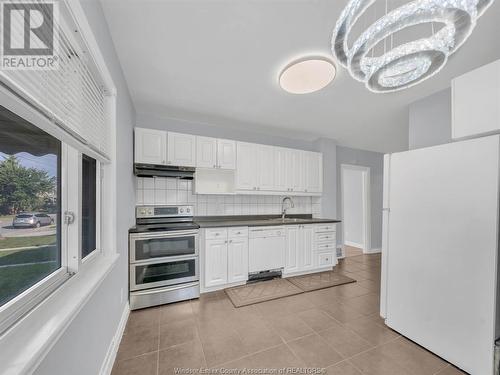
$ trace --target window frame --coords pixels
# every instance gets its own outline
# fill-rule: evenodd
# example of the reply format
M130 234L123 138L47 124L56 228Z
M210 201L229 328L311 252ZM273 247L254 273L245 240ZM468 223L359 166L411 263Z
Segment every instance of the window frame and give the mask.
M82 256L82 250L80 247L81 264L83 265L90 262L93 258L103 251L101 242L102 222L101 218L103 214L102 201L102 187L104 175L101 163L102 164L100 160L94 158L96 161L96 248L89 253L85 256ZM82 163L82 159L80 159L80 163ZM80 212L80 219L82 215ZM82 207L81 203L79 207ZM81 248L81 242L80 245Z
M0 307L0 335L13 326L60 287L74 275L92 267L93 260L104 254L102 239L102 224L109 221L110 217L104 217L105 211L102 204L103 184L112 182L104 179L104 170L111 167L111 163L103 160L102 156L63 131L23 100L6 88L0 85L0 103L7 109L62 142L59 165L60 171L60 208L61 212L60 237L60 254L61 264L59 268L13 298ZM81 240L82 158L83 152L96 160L96 217L96 249L82 259ZM72 224L65 223L65 216L66 212L73 212L75 220Z

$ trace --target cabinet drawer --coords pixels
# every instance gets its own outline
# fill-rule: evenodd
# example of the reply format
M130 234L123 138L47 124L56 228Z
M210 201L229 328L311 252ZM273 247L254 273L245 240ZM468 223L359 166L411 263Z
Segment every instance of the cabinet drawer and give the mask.
M228 231L228 236L229 238L248 237L248 227L235 227L233 228L229 228Z
M329 243L325 243L317 244L316 249L319 253L321 251L334 250L335 248L335 243L331 242L327 242Z
M209 240L210 239L226 239L228 234L227 229L223 228L212 228L210 229L205 229L205 239Z
M316 233L316 238L315 236L316 242L334 242L336 239L336 233L334 232L319 232L321 233Z
M318 257L318 266L328 266L333 265L333 258L334 260L333 252L329 252L325 253L321 253L317 255Z
M315 231L316 233L323 232L335 232L335 224L331 223L333 224L329 224L315 225Z

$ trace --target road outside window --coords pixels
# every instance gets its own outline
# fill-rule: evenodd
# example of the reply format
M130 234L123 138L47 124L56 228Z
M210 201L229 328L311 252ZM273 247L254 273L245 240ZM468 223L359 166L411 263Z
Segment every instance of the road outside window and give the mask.
M0 106L0 307L61 267L60 216L60 188L61 142L28 122Z

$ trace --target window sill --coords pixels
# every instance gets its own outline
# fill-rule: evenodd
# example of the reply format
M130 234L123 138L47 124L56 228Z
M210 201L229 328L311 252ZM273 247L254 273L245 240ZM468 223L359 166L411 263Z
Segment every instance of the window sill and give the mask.
M57 341L81 309L94 293L115 265L119 255L115 254L111 256L97 256L90 260L85 269L73 276L45 300L0 337L0 352L2 356L1 371L4 375L32 373Z

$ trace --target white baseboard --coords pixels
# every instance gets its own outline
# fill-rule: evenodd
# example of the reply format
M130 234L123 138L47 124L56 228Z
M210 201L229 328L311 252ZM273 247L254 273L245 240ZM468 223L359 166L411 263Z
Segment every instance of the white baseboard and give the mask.
M380 248L371 248L373 249L365 250L362 252L365 254L370 254L381 253L382 249Z
M344 246L345 245L358 248L363 249L364 245L362 244L357 243L350 241L345 240L344 242Z
M122 313L120 321L114 336L109 346L104 360L100 371L100 375L110 375L115 361L118 350L126 325L129 316L130 310L129 305L127 302Z

